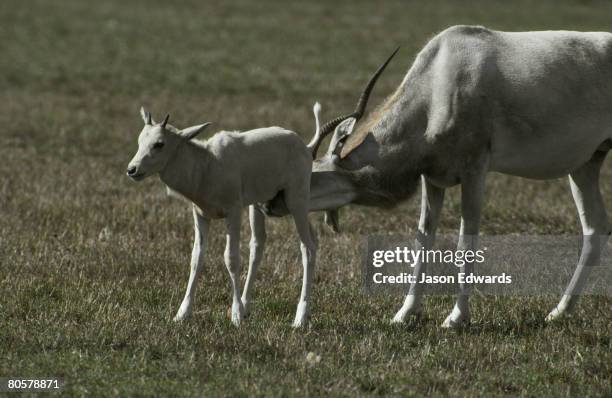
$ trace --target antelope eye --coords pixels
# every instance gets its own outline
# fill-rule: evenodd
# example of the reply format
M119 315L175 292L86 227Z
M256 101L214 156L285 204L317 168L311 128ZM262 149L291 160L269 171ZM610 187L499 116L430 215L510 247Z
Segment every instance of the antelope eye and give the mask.
M155 149L159 149L163 148L164 144L163 142L156 142L155 144L154 142L153 148Z

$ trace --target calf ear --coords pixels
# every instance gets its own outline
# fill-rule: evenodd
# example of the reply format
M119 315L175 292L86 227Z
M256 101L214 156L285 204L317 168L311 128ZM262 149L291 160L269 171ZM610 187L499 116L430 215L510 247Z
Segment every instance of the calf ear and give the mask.
M184 129L180 131L180 135L184 138L188 140L190 140L194 138L200 133L207 127L212 124L210 122L200 125L192 126Z
M140 111L141 116L145 124L149 125L153 124L152 123L151 113L145 110L144 107L141 106Z
M352 117L345 120L337 126L332 137L328 150L328 154L339 154L340 151L344 142L352 132L355 126L357 119Z

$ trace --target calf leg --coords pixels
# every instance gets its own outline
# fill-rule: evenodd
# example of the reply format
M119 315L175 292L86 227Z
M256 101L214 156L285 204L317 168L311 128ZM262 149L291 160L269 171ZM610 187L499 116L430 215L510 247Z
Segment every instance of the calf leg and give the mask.
M461 193L461 205L462 213L460 233L457 250L462 251L470 250L473 251L477 250L481 212L483 201L486 172L485 163L479 169L467 174L462 178ZM471 285L464 283L459 284L460 291L453 309L441 326L450 329L469 321L469 295L471 291ZM473 273L473 261L466 262L458 271L467 275Z
M565 292L557 306L550 313L545 320L552 321L561 317L565 314L570 312L575 305L585 284L592 267L600 264L601 247L606 244L610 229L604 204L599 187L599 175L601 166L606 154L602 152L596 152L592 159L571 174L569 178L571 189L581 222L583 237L583 245L578 263L572 278L567 287Z
M415 244L417 250L421 249L428 250L433 246L435 239L435 235L443 203L445 190L433 185L422 175L422 189L421 212L417 236ZM423 285L418 283L413 283L410 287L407 295L401 308L396 314L391 323L399 323L403 322L406 316L419 313L421 310L421 302ZM413 275L417 281L420 280L420 275L426 271L426 264L421 261L420 255L413 269Z
M233 292L231 320L234 325L239 326L244 316L245 311L240 296L240 239L241 209L238 208L231 212L226 219L227 228L226 245L224 256L225 264L229 273Z
M308 208L307 199L302 198L308 198L308 192L304 195L297 197L292 197L292 192L286 191L286 199L289 210L293 216L297 231L299 236L303 269L303 280L300 298L292 327L300 327L306 324L309 315L310 293L313 280L316 257L317 244L315 235L308 219Z
M255 208L252 204L249 208L249 218L251 230L249 265L248 272L241 300L245 311L245 315L249 313L253 286L259 264L260 264L264 249L266 239L265 222L265 217L262 212Z
M180 321L187 318L191 315L193 303L195 295L196 285L198 275L202 267L206 248L206 243L209 224L209 220L199 215L195 206L193 206L194 229L195 231L194 241L191 260L191 266L189 280L184 298L178 311L174 319L176 321Z

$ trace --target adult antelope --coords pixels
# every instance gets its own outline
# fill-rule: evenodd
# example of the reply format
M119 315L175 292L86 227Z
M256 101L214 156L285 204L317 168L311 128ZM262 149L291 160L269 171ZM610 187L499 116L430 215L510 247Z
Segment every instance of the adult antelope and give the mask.
M416 243L427 250L433 244L446 188L461 184L461 222L458 250L476 250L486 174L491 171L535 179L550 179L568 175L584 236L581 256L574 274L558 305L548 315L547 320L554 320L570 311L576 302L591 265L598 265L601 247L611 230L599 187L599 171L607 153L612 147L612 34L600 32L545 31L541 32L502 32L476 26L455 26L444 31L431 40L419 54L399 87L373 115L355 128L362 112L337 118L321 127L310 146L317 149L325 136L334 131L327 154L314 162L311 183L311 211L326 210L333 225L337 225L337 209L348 204L389 207L406 199L415 192L420 178L422 186L422 203ZM469 320L469 285L462 284L453 310L443 323L443 327L455 327ZM401 323L407 316L421 311L421 285L411 286L402 306L392 321ZM282 197L269 204L269 212L283 213ZM413 270L418 280L426 265L418 262ZM473 264L466 264L459 272L472 273Z

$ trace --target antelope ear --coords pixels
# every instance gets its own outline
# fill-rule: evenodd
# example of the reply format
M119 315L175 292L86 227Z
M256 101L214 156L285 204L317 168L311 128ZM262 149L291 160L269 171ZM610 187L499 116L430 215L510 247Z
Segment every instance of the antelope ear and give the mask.
M338 154L342 148L344 142L352 132L355 126L357 119L352 117L345 120L338 125L335 130L329 145L328 154Z
M148 125L150 125L152 124L151 113L145 110L143 106L141 106L140 111L140 113L144 123Z
M200 133L207 127L213 123L208 122L203 124L189 127L184 129L180 131L180 135L187 140L190 140L194 138Z

